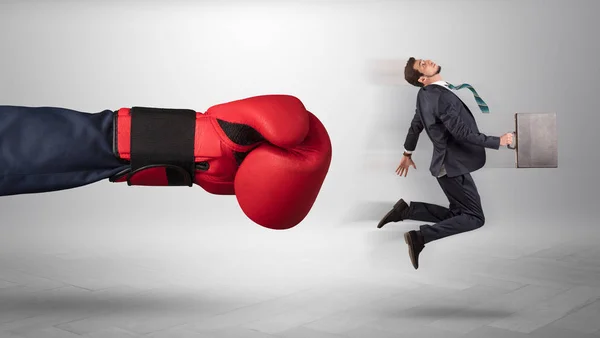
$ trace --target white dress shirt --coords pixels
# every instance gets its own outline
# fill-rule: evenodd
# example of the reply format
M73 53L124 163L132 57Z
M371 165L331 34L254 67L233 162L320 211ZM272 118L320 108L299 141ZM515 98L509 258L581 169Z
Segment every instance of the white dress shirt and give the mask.
M445 81L442 80L431 83L430 85L438 85L443 87L447 89L448 90L452 91L453 90L448 87L448 83ZM442 164L441 169L438 175L437 176L438 178L446 175L446 172L444 164ZM413 153L412 152L405 149L405 152L409 154Z

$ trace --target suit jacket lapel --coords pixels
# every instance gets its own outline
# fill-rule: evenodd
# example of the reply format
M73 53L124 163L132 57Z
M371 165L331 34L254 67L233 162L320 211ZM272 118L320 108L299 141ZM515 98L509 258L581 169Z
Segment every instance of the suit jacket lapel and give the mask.
M460 101L463 106L472 117L474 118L474 117L468 106L463 102L461 98L456 95L455 94L456 99Z
M463 106L474 119L474 117L472 113L468 107L462 100L455 92L451 92L454 96ZM446 87L438 84L434 84L435 86L444 87L439 89L442 90L447 90L452 91L452 89Z

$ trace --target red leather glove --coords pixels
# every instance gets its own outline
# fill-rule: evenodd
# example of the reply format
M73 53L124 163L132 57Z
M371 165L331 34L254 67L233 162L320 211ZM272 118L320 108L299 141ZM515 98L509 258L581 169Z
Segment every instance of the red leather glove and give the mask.
M330 138L326 130L318 118L308 111L298 98L287 95L264 95L234 101L213 106L204 113L182 110L147 108L122 108L115 114L115 154L124 161L131 164L128 169L112 178L114 182L127 182L131 185L144 185L157 186L197 184L212 194L235 195L242 210L255 223L270 229L289 229L300 223L312 208L329 169L332 153Z

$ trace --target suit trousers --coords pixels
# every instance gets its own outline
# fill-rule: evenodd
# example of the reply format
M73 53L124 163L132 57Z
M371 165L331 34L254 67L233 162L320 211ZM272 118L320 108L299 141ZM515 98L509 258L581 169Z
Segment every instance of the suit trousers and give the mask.
M478 190L470 173L453 177L443 176L437 178L439 184L449 201L449 208L433 204L421 202L411 202L408 210L406 219L428 222L436 222L432 225L425 224L420 226L420 230L426 243L456 234L474 230L484 225L485 219Z

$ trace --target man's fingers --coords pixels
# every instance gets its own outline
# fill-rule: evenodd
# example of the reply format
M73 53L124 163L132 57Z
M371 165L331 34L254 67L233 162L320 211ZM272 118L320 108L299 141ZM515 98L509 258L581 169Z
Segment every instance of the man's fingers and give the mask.
M397 174L401 176L407 171L407 168L402 166L399 166L396 171Z
M416 169L416 166L414 162L412 162L407 165L400 164L397 168L395 172L400 176L402 176L406 177L408 173L408 171L410 167L411 166Z

